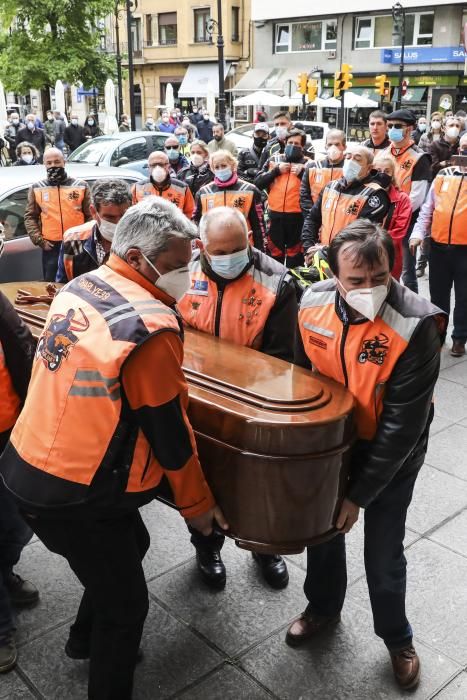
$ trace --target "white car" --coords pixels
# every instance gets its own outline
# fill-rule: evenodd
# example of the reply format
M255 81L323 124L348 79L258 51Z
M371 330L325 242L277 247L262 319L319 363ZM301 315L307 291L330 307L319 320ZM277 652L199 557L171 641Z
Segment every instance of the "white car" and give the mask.
M307 142L312 144L315 154L321 156L325 154L325 143L326 135L329 130L329 125L324 122L303 121L299 120L295 122L302 125L307 136ZM230 131L226 135L227 138L234 142L239 151L245 148L250 148L253 142L252 141L255 124L250 123L238 127ZM274 125L271 120L268 124L271 133L274 129Z

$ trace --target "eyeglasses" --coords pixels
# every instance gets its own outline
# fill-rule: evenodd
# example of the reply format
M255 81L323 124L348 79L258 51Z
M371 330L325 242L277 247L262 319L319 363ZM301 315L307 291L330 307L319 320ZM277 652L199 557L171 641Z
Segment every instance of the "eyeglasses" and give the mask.
M391 128L402 129L407 128L408 124L402 123L388 123L388 127Z
M181 147L178 145L170 145L165 147L165 150L169 150L173 149L177 150Z

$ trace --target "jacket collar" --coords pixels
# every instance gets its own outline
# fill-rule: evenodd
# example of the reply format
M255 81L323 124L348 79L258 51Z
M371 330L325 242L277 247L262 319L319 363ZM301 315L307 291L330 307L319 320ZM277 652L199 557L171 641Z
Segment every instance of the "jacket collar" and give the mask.
M168 306L172 306L175 304L175 300L156 286L149 280L131 266L125 261L111 252L109 259L105 264L109 267L116 273L132 281L143 288L161 302Z

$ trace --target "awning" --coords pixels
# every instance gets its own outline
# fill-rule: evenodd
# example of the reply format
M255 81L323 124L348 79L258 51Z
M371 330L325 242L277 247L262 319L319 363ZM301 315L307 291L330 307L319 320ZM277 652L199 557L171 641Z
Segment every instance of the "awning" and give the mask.
M242 77L232 90L232 92L251 91L258 91L262 90L277 93L283 93L287 95L293 96L297 89L297 81L300 70L297 68L290 69L276 68L263 69L265 68L252 68Z
M402 104L407 106L411 104L415 104L420 103L425 101L425 95L427 88L425 87L413 87L408 86L406 95L402 96ZM398 97L398 87L396 87L392 97L392 101L397 101Z
M352 92L365 98L375 101L379 103L380 99L379 93L372 87L352 87Z
M252 68L247 71L231 91L232 92L251 91L255 91L259 90L259 86L263 83L270 71L270 69L256 68Z
M209 91L218 97L218 62L211 63L193 63L189 65L178 92L178 98L206 98ZM229 62L224 64L224 76L226 77L232 63Z

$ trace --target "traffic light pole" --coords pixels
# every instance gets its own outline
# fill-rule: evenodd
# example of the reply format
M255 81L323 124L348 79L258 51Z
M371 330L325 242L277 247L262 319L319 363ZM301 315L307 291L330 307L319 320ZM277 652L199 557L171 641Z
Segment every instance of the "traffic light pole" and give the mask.
M345 132L345 90L341 90L340 93L341 106L338 110L337 121L337 128Z
M398 98L395 105L396 110L400 109L402 101L402 93L404 77L404 61L405 45L406 23L406 18L405 9L398 1L392 8L392 14L394 26L393 35L400 36L401 44L401 55L399 69L399 77Z

